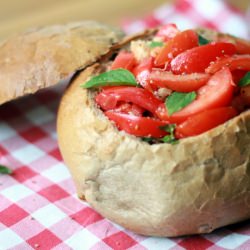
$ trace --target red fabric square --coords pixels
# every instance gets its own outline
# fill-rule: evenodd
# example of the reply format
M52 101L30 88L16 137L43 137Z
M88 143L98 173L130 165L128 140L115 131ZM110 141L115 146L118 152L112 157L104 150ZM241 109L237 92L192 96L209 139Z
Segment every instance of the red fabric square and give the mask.
M144 20L147 27L149 28L153 28L161 24L161 22L153 15L148 15L150 16L146 16L148 17Z
M76 221L81 225L83 226L87 226L96 222L103 219L103 217L92 209L88 207L84 209L83 209L76 213L71 216L72 219Z
M62 199L69 196L69 194L64 190L62 188L55 184L55 185L50 186L40 191L39 194L46 198L51 202L54 202Z
M62 242L62 241L51 232L47 230L45 230L33 237L28 240L27 243L31 245L34 249L38 249L49 250L51 249Z
M36 175L38 174L29 168L27 167L22 167L17 169L16 169L13 174L12 177L13 177L17 180L22 183L23 182L35 176Z
M177 244L187 249L193 250L191 249L200 250L205 250L211 246L215 244L214 243L200 236L195 236L187 238L186 238Z
M49 155L53 156L55 158L59 161L62 161L62 158L59 148L57 148L49 152Z
M33 143L47 136L47 132L46 134L41 128L37 127L30 127L30 128L26 130L21 132L20 135L21 136L26 140L32 143Z
M8 153L3 147L2 148L0 144L0 159L1 161L1 157L6 156L4 155L8 155Z
M26 217L30 215L24 210L15 204L13 204L4 210L0 212L0 222L5 225L9 227L17 223Z
M123 232L119 232L117 233L112 235L102 240L113 249L120 250L128 249L129 248L136 244L137 244L137 242L129 236Z
M177 11L184 12L186 12L190 9L192 9L192 7L190 3L191 2L189 2L185 0L179 0L177 1L176 2L175 7Z

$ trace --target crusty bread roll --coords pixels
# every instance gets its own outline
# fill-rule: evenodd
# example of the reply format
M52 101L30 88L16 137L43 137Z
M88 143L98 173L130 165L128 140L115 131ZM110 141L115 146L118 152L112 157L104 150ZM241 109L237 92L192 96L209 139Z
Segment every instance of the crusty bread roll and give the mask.
M63 157L73 176L79 197L86 200L94 209L107 218L139 234L155 236L176 236L210 232L219 227L240 221L250 217L250 114L249 110L222 125L198 136L183 139L177 144L157 144L151 145L135 137L119 131L108 119L96 105L93 98L95 94L95 90L86 90L79 86L106 66L101 63L91 66L77 75L64 95L62 99L58 116L58 130L59 144Z
M0 44L0 105L15 98L38 91L39 89L48 87L56 84L61 80L66 78L80 69L84 68L97 60L102 55L108 52L111 45L121 39L123 35L121 31L93 21L82 21L60 25L50 26L34 29L22 34L14 36L5 41Z

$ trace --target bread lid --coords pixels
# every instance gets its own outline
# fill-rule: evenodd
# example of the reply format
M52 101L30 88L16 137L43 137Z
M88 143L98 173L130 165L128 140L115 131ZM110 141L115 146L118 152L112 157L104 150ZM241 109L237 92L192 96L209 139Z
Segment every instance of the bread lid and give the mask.
M0 105L9 101L28 94L34 93L40 89L52 86L64 79L78 70L82 69L94 62L102 55L108 52L111 45L117 42L123 36L121 31L93 21L82 21L60 25L50 26L34 29L22 34L14 36L0 44Z

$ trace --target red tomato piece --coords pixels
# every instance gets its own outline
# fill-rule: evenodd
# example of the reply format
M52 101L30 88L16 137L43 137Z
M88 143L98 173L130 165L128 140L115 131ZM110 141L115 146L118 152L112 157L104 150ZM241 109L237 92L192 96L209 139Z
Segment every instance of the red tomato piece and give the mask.
M151 86L148 79L150 74L152 70L153 64L153 58L150 57L150 58L143 61L138 65L134 68L133 72L139 84L144 88L153 93L157 88L154 88L154 86Z
M205 73L213 74L219 70L224 67L228 67L231 71L236 70L242 70L249 71L250 69L250 55L234 55L230 57L225 57L219 58L214 62L205 70L207 72Z
M237 115L237 110L232 107L221 107L223 108L218 108L204 111L190 117L185 121L177 126L176 129L175 134L177 138L183 138L191 136L195 136L205 132L219 125L224 123Z
M246 40L239 38L226 34L219 34L217 41L224 42L229 42L233 43L236 47L237 53L240 54L250 54L250 42Z
M153 95L153 94L146 90L142 88L132 87L114 87L103 91L96 96L96 103L104 110L108 110L113 109L116 107L117 103L122 101L125 102L130 102L137 105L142 108L149 111L153 114L156 115L156 111L161 103L163 102L159 100Z
M168 40L173 38L174 37L180 32L175 24L170 24L172 23L168 24L167 24L161 27L159 31L156 33L156 37L160 37L161 38L165 41L169 41Z
M232 55L236 53L236 49L234 44L228 43L223 43L217 42L219 43L212 43L194 48L186 51L180 54L171 61L171 68L173 72L173 73L177 74L188 73L186 74L195 73L203 73L210 63L214 61L219 57L221 57L225 55Z
M166 135L168 133L164 131L159 128L167 124L166 122L151 118L147 117L139 117L131 115L125 114L120 113L112 111L106 111L105 114L110 120L114 121L118 129L126 132L133 135L143 137L149 137L160 138Z
M184 108L170 116L168 116L165 106L161 105L157 110L157 114L162 120L166 120L172 123L180 123L186 120L190 116L201 112L209 109L227 106L229 105L232 99L235 86L233 82L231 73L228 68L224 68L219 71L210 78L206 85L202 87L198 90L196 99L194 101Z
M132 52L121 51L116 57L112 64L111 69L112 70L120 68L126 69L130 71L132 71L134 67L136 64L136 60Z
M162 88L168 88L175 91L182 92L189 92L194 91L205 85L210 77L209 74L199 73L195 73L187 75L175 75L169 72L163 71L159 71L153 70L149 77L149 81L151 85L152 84Z
M144 109L135 104L128 103L124 102L120 103L114 110L114 111L121 113L129 114L141 117L142 115L143 117L143 112L145 111Z
M175 57L181 53L187 50L195 47L198 46L198 37L196 32L192 30L186 30L182 32L181 32L167 42L160 52L156 58L154 63L157 67L165 64L172 60Z
M233 78L234 83L237 84L238 84L239 81L244 77L247 72L246 71L238 70L234 70L232 71L231 71Z

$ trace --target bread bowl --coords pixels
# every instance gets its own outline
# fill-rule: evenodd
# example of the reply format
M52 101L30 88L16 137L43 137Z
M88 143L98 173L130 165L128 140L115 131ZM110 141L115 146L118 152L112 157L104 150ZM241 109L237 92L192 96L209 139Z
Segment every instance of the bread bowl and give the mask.
M66 91L61 101L57 123L59 146L66 164L69 168L76 185L78 196L89 203L95 210L105 217L138 234L154 236L175 236L208 233L220 227L250 218L250 113L248 109L226 122L202 134L181 139L177 144L156 143L150 144L133 135L118 130L114 123L109 120L95 102L97 93L96 89L85 89L81 87L92 77L99 74L107 69L109 57L115 52L111 49L107 56L77 74ZM143 39L148 39L148 32ZM119 48L118 44L115 49Z

